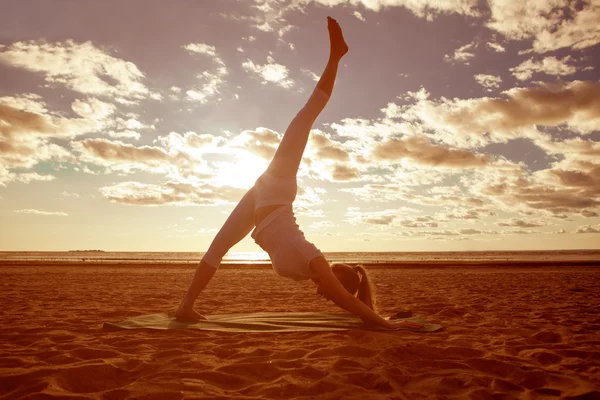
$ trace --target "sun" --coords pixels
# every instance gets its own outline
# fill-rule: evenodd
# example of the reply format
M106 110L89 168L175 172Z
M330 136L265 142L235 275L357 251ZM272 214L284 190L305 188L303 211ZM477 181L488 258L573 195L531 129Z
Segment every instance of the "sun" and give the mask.
M237 154L233 162L220 162L217 166L217 174L215 178L215 184L222 186L231 186L241 188L249 188L253 186L256 180L266 169L268 165L267 161L259 157L247 153Z

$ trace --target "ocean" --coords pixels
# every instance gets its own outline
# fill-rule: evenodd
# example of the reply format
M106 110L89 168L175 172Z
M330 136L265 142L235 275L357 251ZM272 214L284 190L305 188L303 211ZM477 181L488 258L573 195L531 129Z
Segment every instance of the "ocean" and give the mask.
M430 263L434 264L447 262L454 263L464 262L469 263L476 263L521 262L525 263L548 262L583 262L588 263L596 261L600 263L600 250L558 250L556 251L486 251L464 252L323 252L327 259L331 262L375 264L385 264ZM203 252L118 252L87 250L77 250L61 252L0 252L0 265L29 264L39 262L49 262L55 265L63 263L70 264L134 264L158 264L166 266L170 264L196 264L202 258ZM269 263L268 254L261 252L229 252L223 260L223 264L260 264Z

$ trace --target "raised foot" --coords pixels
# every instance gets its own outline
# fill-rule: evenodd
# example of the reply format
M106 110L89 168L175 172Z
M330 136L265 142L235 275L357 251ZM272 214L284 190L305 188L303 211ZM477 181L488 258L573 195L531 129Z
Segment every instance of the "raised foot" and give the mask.
M330 49L331 55L341 58L348 52L348 46L345 41L343 35L341 28L335 19L327 17L330 42Z
M201 314L192 309L184 309L180 308L176 311L175 316L176 320L184 322L189 322L193 321L206 320L207 318Z

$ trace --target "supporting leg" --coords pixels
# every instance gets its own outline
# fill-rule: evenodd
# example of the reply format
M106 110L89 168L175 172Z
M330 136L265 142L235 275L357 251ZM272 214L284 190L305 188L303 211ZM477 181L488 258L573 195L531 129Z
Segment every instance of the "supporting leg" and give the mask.
M187 292L175 315L178 319L187 320L192 320L203 319L204 317L192 309L195 301L199 295L213 277L220 264L222 259L229 250L246 236L254 227L254 188L251 188L244 196L230 215L223 226L213 240L208 250L197 267Z

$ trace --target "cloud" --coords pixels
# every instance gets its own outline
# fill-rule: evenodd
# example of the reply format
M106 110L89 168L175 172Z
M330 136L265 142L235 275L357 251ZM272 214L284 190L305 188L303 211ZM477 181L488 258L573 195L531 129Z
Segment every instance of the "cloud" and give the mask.
M598 213L593 211L587 210L582 210L581 213L581 215L587 218L598 217L599 215Z
M399 198L406 201L423 205L432 206L444 206L455 205L471 207L468 211L462 210L457 213L443 214L443 218L448 219L478 219L480 214L485 210L473 209L472 207L481 207L486 203L481 198L469 195L467 192L463 193L462 191L454 194L439 194L431 193L431 189L429 194L419 195L412 193L402 193ZM484 213L489 215L489 211Z
M392 138L373 145L372 155L378 160L385 161L397 161L405 158L409 159L418 164L427 166L457 168L482 167L490 162L489 157L484 155L476 154L466 150L454 149L450 149L443 146L433 144L426 137L420 136L409 136L401 139Z
M567 65L569 60L570 62L571 56L567 56L562 59L558 59L553 56L549 57L546 57L540 60L536 61L532 58L523 62L517 66L509 69L515 77L520 80L526 80L531 78L536 73L543 73L549 75L560 76L571 75L577 72L577 68L571 65Z
M113 57L105 51L94 46L91 42L79 43L72 40L68 40L63 42L49 43L41 41L17 42L0 49L0 61L16 67L43 74L46 81L52 84L56 83L61 84L72 90L86 95L103 96L109 96L119 102L128 103L150 97L151 92L142 82L145 76L133 63Z
M363 15L359 12L358 11L354 11L353 14L356 18L362 21L365 21L365 19Z
M224 77L229 73L223 61L218 55L215 47L202 43L192 43L182 47L191 53L209 56L216 67L212 70L204 71L196 76L201 86L190 89L186 91L187 98L193 101L197 101L201 104L205 104L214 99L215 96L219 94L221 87L225 81Z
M478 5L477 1L473 0L440 1L432 0L415 1L407 0L302 0L297 3L317 3L324 6L332 7L346 4L355 6L360 5L370 11L378 12L384 9L394 7L404 7L419 17L433 20L436 16L446 14L455 14L475 17L479 15L477 7ZM262 0L269 3L272 0Z
M360 171L356 167L345 165L333 164L328 168L332 181L354 181L360 179Z
M450 212L442 213L436 213L436 218L441 221L460 220L480 220L482 217L491 215L489 211L481 209L465 208L460 207Z
M568 0L529 0L522 2L517 2L510 0L489 0L488 4L490 8L491 16L487 23L488 27L500 33L510 40L520 40L533 39L533 50L538 53L543 53L567 47L575 49L584 49L600 43L600 32L597 21L600 20L600 6L596 1L580 2L572 2Z
M110 116L115 112L116 108L114 104L104 102L98 99L94 98L89 98L85 100L77 99L71 104L72 110L77 114L82 117L95 120L103 120Z
M441 15L459 15L476 18L489 28L510 40L530 40L534 51L539 54L564 48L585 49L600 43L600 33L597 22L600 18L600 5L595 1L574 2L569 0L528 0L517 2L510 0L488 0L487 5L490 9L480 13L481 3L475 0L452 0L444 1L426 0L422 1L404 0L299 0L295 1L267 0L257 0L252 8L258 14L250 17L231 16L237 19L250 19L257 29L267 32L277 32L280 37L292 28L284 16L291 12L303 11L309 5L313 3L328 7L345 6L361 6L370 11L377 12L394 7L404 7L418 17L431 21ZM472 55L466 48L444 58L448 61L468 62ZM493 41L486 44L495 51L504 51L504 47Z
M112 202L130 205L150 206L169 205L217 205L233 203L237 203L242 197L247 190L226 186L219 187L208 185L200 185L187 183L173 182L168 182L163 185L146 184L138 182L128 181L112 186L108 186L100 188L101 194L107 199Z
M470 179L462 178L462 182L475 195L489 198L495 204L507 212L544 212L555 217L566 218L565 213L579 213L582 209L600 207L599 185L595 183L600 180L599 176L600 166L592 164L584 165L587 169L583 171L583 177L576 173L571 176L570 174L562 175L555 172L563 170L560 164L551 168L530 173L524 171L507 174L497 170L475 172Z
M281 135L275 131L262 127L260 127L255 130L244 130L230 143L231 147L241 149L264 159L271 160L273 157L281 140Z
M550 155L558 155L570 159L578 159L576 160L586 159L592 161L600 156L600 142L578 138L569 139L561 141L554 141L549 138L541 138L535 141L535 144L545 151Z
M214 149L225 141L222 137L218 137L210 134L199 134L190 131L183 134L183 135L176 132L171 132L165 136L159 137L156 141L160 143L169 150L170 154L174 151L188 151L194 149Z
M339 162L343 162L350 161L350 156L348 151L344 149L342 143L332 140L331 135L323 132L317 129L313 129L309 138L310 144L311 158L327 159Z
M539 227L544 226L544 223L543 223L539 221L527 221L520 219L514 218L510 218L512 219L504 220L496 222L496 225L500 226L515 227L525 228L530 227Z
M415 237L426 237L430 239L439 239L443 237L445 240L453 237L466 236L473 236L494 235L498 235L499 232L492 230L481 230L469 228L464 228L460 229L449 230L429 231L406 231L397 233L402 236ZM461 238L456 238L459 240Z
M406 186L397 184L387 183L389 184L367 184L360 187L352 188L343 188L339 191L350 193L356 198L369 203L377 202L379 203L399 200L404 192L408 190Z
M216 48L213 46L202 43L192 43L184 46L182 47L190 52L207 55L212 57L216 57L217 56L216 52Z
M596 234L600 233L600 226L596 225L596 226L587 225L577 228L574 232L574 233L581 234Z
M577 189L582 191L581 195L588 194L584 197L592 197L595 195L600 195L600 162L597 160L592 161L567 158L563 160L552 164L551 168L535 172L541 181L556 186L569 189Z
M81 121L88 125L90 131L95 131L104 133L113 138L128 138L138 140L141 136L139 131L155 129L154 125L144 124L138 120L139 116L133 113L129 112L125 114L121 112L121 116L115 116L117 109L114 104L107 103L95 98L87 98L85 100L77 99L70 105L73 111L82 117Z
M295 0L291 1L273 0L256 0L250 9L255 12L251 15L227 15L228 18L239 20L249 20L254 28L264 32L276 32L280 39L293 28L285 17L288 13L300 11L304 12L309 5L316 4L327 7L332 7L348 5L353 6L361 6L370 11L378 12L387 8L396 7L404 7L417 16L431 21L440 15L455 14L473 17L479 16L477 0L451 0L447 1L425 0L421 1L405 0ZM354 16L360 19L357 15L358 11L354 11Z
M57 144L49 142L52 137L64 138L77 135L86 131L87 125L79 120L70 120L48 114L44 103L36 95L27 95L20 97L0 97L0 167L4 170L0 177L0 186L10 181L17 180L30 183L31 179L19 177L24 175L17 175L10 173L7 169L18 168L29 169L41 162L50 160L65 161L72 159L70 153Z
M499 86L502 81L501 77L487 74L478 74L474 76L474 77L477 82L484 87L488 89L488 91L491 91L491 89L499 88Z
M496 52L504 52L506 51L504 47L500 44L495 42L487 42L486 45L490 48Z
M596 130L600 121L600 83L589 81L573 81L568 83L546 84L525 88L514 88L503 92L505 97L488 97L469 99L451 99L428 100L429 94L424 90L411 94L418 102L405 106L387 106L386 113L389 118L401 118L405 121L421 124L423 128L435 132L435 138L448 144L460 147L480 147L492 142L505 142L512 138L532 137L536 139L541 136L536 126L565 126L579 133L588 134Z
M49 216L66 216L69 214L62 212L52 212L42 211L34 209L23 209L19 210L14 210L14 212L18 213L31 214Z
M301 68L301 72L312 80L316 82L319 81L320 78L321 77L309 69Z
M347 221L354 225L366 224L371 225L388 226L412 228L437 227L437 222L430 216L419 216L403 217L402 214L407 212L410 209L404 208L399 209L389 209L380 211L364 212L357 210L350 210L346 213Z
M79 194L72 192L63 191L61 194L66 197L78 197L76 198L82 197Z
M175 158L160 147L144 146L139 147L118 141L112 141L101 138L91 138L78 141L71 142L72 149L79 153L79 159L84 162L99 165L115 171L131 172L133 169L163 172Z
M294 207L298 206L298 208L305 208L320 205L324 203L322 197L326 192L326 190L322 188L316 187L299 186L298 191L298 195L295 200ZM317 210L313 210L304 214L311 217L315 217L320 218L324 217L324 212L321 209Z
M15 180L16 180L23 183L29 183L33 181L51 181L56 179L56 177L52 175L41 175L37 173L20 173L15 176Z
M7 140L25 134L35 134L40 136L45 135L52 135L57 133L58 128L49 116L16 108L11 105L4 103L0 100L0 121L3 121L0 125L0 135Z
M140 135L137 130L155 129L153 125L145 125L135 118L136 114L128 113L126 118L115 117L116 108L113 104L107 103L95 98L76 99L71 104L71 110L80 117L74 118L68 118L64 116L64 112L52 112L48 110L46 105L39 95L26 94L15 97L0 97L0 157L0 164L8 168L22 168L29 169L41 162L47 161L76 163L76 157L60 145L56 143L54 139L74 138L87 133L100 132L113 136L138 138ZM25 182L24 178L14 175L10 180L20 180ZM1 181L5 184L8 180L8 175L3 175Z
M447 54L444 57L444 61L448 62L453 61L467 64L468 66L470 60L476 56L469 50L473 50L475 46L476 48L475 42L471 42L456 49L453 55L451 56Z
M316 231L319 231L330 228L334 228L336 226L330 221L316 221L318 222L314 222L309 225L309 229Z
M284 65L276 63L274 59L269 55L267 58L267 64L259 65L250 60L249 59L241 64L245 71L253 73L261 77L263 84L270 83L274 83L286 89L294 86L294 82L292 79L288 78L289 72L288 68Z

